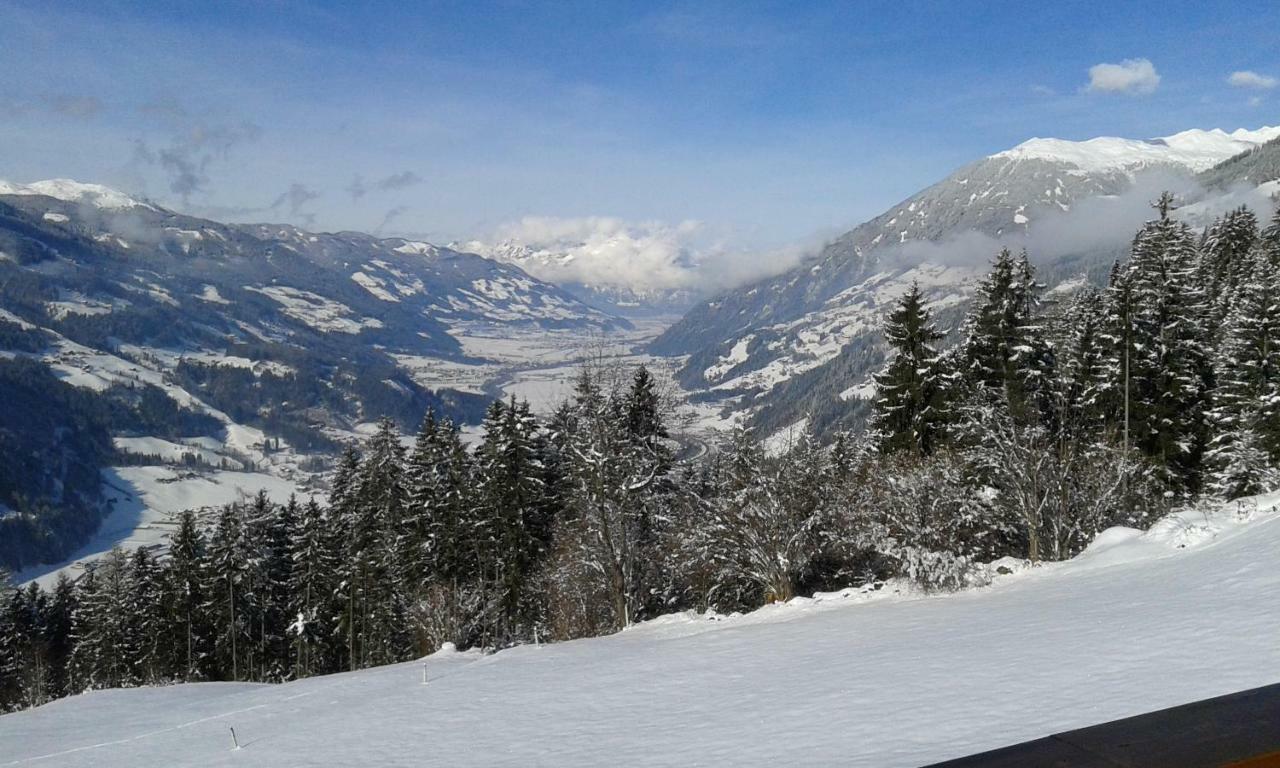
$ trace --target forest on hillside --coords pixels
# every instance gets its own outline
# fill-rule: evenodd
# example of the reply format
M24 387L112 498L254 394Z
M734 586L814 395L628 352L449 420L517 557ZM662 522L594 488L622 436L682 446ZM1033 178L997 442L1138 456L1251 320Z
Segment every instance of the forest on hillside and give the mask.
M491 649L604 634L664 613L686 609L745 610L822 590L905 577L931 591L980 584L983 563L1007 556L1034 562L1070 558L1111 525L1143 527L1175 507L1202 497L1232 499L1275 487L1280 469L1280 212L1265 226L1246 208L1230 211L1200 234L1172 217L1173 199L1165 195L1104 288L1086 288L1061 304L1045 301L1029 255L1000 252L978 292L956 345L945 349L920 290L910 289L885 321L888 362L877 377L872 426L865 434L839 434L827 445L801 434L781 453L769 452L748 429L737 429L704 458L680 463L667 430L673 404L647 370L583 369L571 396L546 420L515 400L494 402L485 415L481 443L469 452L453 423L428 411L412 448L406 451L390 419L363 446L346 448L327 502L266 499L223 507L211 520L185 512L165 556L117 550L74 583L64 577L54 588L0 586L0 708L22 708L88 689L198 680L276 681L413 659L446 644Z

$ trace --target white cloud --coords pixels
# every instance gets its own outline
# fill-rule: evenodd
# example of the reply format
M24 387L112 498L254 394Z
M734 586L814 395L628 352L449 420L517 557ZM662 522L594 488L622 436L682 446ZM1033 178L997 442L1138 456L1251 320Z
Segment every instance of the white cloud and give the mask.
M518 263L536 277L558 283L573 282L601 286L664 290L690 288L695 283L694 260L691 241L699 228L698 222L689 221L674 225L661 222L631 223L618 218L597 216L568 218L529 216L499 227L490 237L464 245L468 249Z
M1261 89L1271 89L1280 84L1277 78L1260 74L1253 71L1246 70L1233 72L1227 79L1227 83L1235 87Z
M720 290L791 267L802 255L796 248L757 253L730 248L708 232L700 222L689 220L673 224L660 221L633 222L613 217L596 216L568 218L529 216L504 225L483 238L454 246L517 264L536 277L556 283L578 283L599 287L628 289L636 292L682 290L698 293Z
M1154 66L1147 58L1125 59L1119 63L1101 63L1089 68L1090 81L1086 89L1090 91L1124 93L1134 95L1151 93L1155 91L1161 79Z

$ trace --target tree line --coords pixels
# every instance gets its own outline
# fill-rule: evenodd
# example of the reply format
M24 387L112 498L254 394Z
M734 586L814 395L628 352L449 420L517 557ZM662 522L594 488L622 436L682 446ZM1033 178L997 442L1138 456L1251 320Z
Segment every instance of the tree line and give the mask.
M737 427L703 458L679 462L668 428L673 406L648 370L583 369L567 401L544 419L514 399L490 405L475 449L465 448L456 425L429 412L410 448L388 419L361 448L349 447L338 461L327 502L254 498L203 518L183 513L165 555L116 550L74 582L62 576L53 589L0 587L0 706L17 709L93 688L198 680L279 681L412 659L443 646L494 648L604 634L659 614L686 609L745 610L802 594L901 577L928 589L955 589L988 577L981 564L1007 556L1034 561L1069 558L1112 525L1144 526L1171 507L1204 496L1231 498L1273 488L1280 459L1280 215L1264 229L1246 208L1232 211L1199 234L1174 219L1165 196L1104 289L1084 288L1063 301L1045 293L1026 254L998 253L955 343L945 348L920 287L912 286L885 321L890 360L877 376L872 426L864 435L840 434L825 445L803 432L782 449L770 449L746 427Z

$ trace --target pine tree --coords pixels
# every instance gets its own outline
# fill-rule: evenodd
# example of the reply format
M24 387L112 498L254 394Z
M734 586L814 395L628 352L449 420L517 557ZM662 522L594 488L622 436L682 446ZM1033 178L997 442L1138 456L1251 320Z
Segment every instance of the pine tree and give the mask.
M1250 268L1250 256L1259 238L1257 217L1246 207L1242 206L1217 219L1206 231L1200 253L1199 284L1209 297L1207 337L1216 337L1220 325L1229 313L1236 291Z
M973 309L966 320L963 353L966 379L971 387L988 392L983 397L999 396L1008 402L1015 418L1030 422L1050 417L1052 404L1051 387L1054 364L1052 351L1046 342L1037 317L1042 286L1035 281L1033 269L1025 250L1016 260L1006 248L997 256L990 273L978 286Z
M251 616L246 616L250 604L246 594L250 590L251 547L246 538L244 512L240 505L230 504L224 506L219 513L209 544L206 593L209 599L208 610L216 628L214 646L219 672L234 681L245 679L252 673L251 665L245 665L251 641Z
M1206 310L1204 296L1197 284L1196 268L1198 256L1190 229L1169 216L1173 200L1166 194L1157 205L1162 217L1147 223L1135 238L1132 257L1120 280L1128 306L1126 327L1111 336L1129 335L1130 343L1114 359L1127 356L1129 416L1127 427L1134 445L1165 467L1170 480L1183 489L1194 490L1199 480L1200 463L1207 435L1204 416L1208 391L1213 383L1205 346Z
M288 555L291 565L288 583L288 602L289 634L292 638L295 677L304 677L331 670L332 656L330 645L334 634L333 615L343 607L335 603L332 581L337 564L335 553L328 540L329 524L323 508L312 498L300 508L290 533Z
M1210 418L1215 434L1207 455L1207 461L1212 471L1210 490L1223 497L1232 498L1270 490L1280 477L1276 470L1280 465L1280 267L1262 252L1256 252L1252 260L1252 268L1243 279L1238 299L1229 319L1215 365L1217 381Z
M207 557L205 537L197 525L195 514L189 510L179 515L178 528L170 540L169 559L164 574L162 597L169 635L165 644L169 648L170 659L168 663L169 673L185 681L201 680L207 673L205 662L211 652L212 632L205 610L206 600L205 590Z
M84 688L111 688L137 684L126 653L128 636L128 612L132 595L132 585L128 557L122 549L116 547L94 566L82 581L78 613L72 618L76 636L75 663Z
M918 284L914 283L887 319L884 335L895 354L883 370L875 376L876 394L871 431L880 450L885 453L904 451L919 455L929 455L944 438L946 425L943 410L943 388L937 354L933 344L945 337L933 324Z
M444 464L440 427L432 409L428 409L405 464L403 481L405 494L404 527L398 534L397 544L405 594L409 594L428 579L431 573L432 548L431 529L440 501L440 471Z
M1060 374L1062 379L1057 388L1060 393L1064 438L1088 439L1097 437L1105 411L1102 394L1106 379L1105 342L1104 338L1105 306L1102 295L1092 288L1087 288L1076 296L1064 316L1066 335L1062 343Z
M507 404L497 401L487 411L483 424L484 437L476 452L476 520L482 577L490 597L493 639L503 645L531 635L538 616L529 589L534 568L543 554L544 543L534 534L545 528L541 516L545 509L542 497L542 473L537 442L537 425L526 403L512 400Z
M20 608L15 611L15 599L20 596L7 571L0 569L0 713L15 709L20 705L22 698L22 688L20 680L21 666L21 656L19 651L22 641L19 623Z
M363 664L379 664L397 660L407 651L409 638L406 632L407 596L401 591L404 586L398 579L402 565L399 558L403 551L399 545L405 530L404 449L394 422L383 418L376 433L367 443L357 479L355 494L357 509L351 544L357 579L357 596L362 620L361 655Z
M1273 262L1280 264L1280 207L1277 207L1268 225L1261 231L1259 244L1263 254Z
M330 532L329 538L337 564L335 571L335 600L342 605L338 633L345 656L345 669L352 670L358 668L357 643L356 638L360 623L357 611L359 563L354 542L357 525L358 504L356 491L360 464L359 454L354 445L348 445L342 453L331 483L329 515Z
M60 573L50 596L44 626L50 696L57 697L70 694L70 666L73 647L73 619L77 603L77 596L74 584L65 573Z
M669 436L667 428L662 416L662 405L655 381L644 364L637 368L625 400L627 432L632 436L652 446Z
M292 497L286 505L273 504L261 490L245 510L245 540L247 545L248 571L242 595L245 599L247 630L254 639L246 659L247 668L255 680L279 680L286 676L290 668L286 630L289 624L287 614L287 589L291 564L288 549L288 534L298 513L296 499Z
M76 586L76 600L71 619L71 655L68 668L68 695L92 689L97 673L100 654L93 610L97 593L97 564L89 564Z
M163 663L161 657L160 639L167 633L161 610L161 573L146 549L138 547L129 560L129 593L124 607L123 644L124 664L130 671L130 678L144 685L158 682L161 678Z

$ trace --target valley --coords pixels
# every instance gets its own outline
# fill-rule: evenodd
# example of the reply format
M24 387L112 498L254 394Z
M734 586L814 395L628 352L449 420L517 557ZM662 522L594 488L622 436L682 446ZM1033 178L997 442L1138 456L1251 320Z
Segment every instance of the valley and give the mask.
M107 520L95 538L58 562L22 566L19 576L49 582L64 563L91 561L118 543L161 545L168 520L185 506L209 507L259 492L323 497L337 447L369 436L378 417L391 416L408 436L427 407L456 420L468 444L477 442L485 403L515 397L545 416L570 393L580 367L648 365L681 403L673 428L686 456L703 455L725 427L744 422L779 446L803 429L822 435L862 427L875 389L870 377L885 361L879 328L887 312L911 284L920 285L945 332L954 340L975 286L998 247L1035 249L1049 301L1066 306L1083 286L1100 282L1127 242L1126 230L1148 215L1147 199L1152 183L1184 184L1186 200L1177 214L1201 227L1234 203L1260 204L1275 183L1278 128L1255 131L1188 131L1150 142L1103 138L1082 142L1036 139L972 164L831 242L797 268L698 303L684 315L662 313L673 295L654 296L648 312L601 310L580 301L581 286L547 284L520 271L522 265L556 275L579 257L597 260L619 246L606 239L529 247L473 243L499 261L421 242L348 233L319 235L289 226L224 224L187 217L107 187L64 180L0 186L0 271L6 274L0 320L32 340L5 355L37 360L62 381L109 402L160 397L179 422L148 429L135 422L115 428L115 450L129 463L111 468L97 504ZM1116 223L1072 244L1060 237L1104 216Z
M730 3L653 0L644 3L0 2L0 768L178 766L863 766L1256 765L1280 756L1280 144L1280 4L844 2Z

